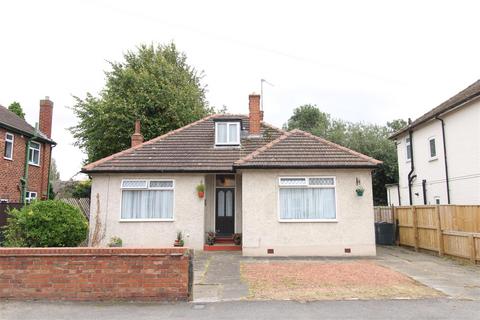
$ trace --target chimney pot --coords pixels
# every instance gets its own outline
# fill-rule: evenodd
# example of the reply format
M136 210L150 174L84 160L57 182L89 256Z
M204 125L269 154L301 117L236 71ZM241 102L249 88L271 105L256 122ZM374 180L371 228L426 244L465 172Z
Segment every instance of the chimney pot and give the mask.
M49 138L51 138L52 127L53 109L53 103L49 98L47 95L44 100L40 100L39 123L39 130Z
M261 134L261 122L263 119L263 111L260 111L260 95L255 93L249 94L249 131L250 135L257 135L257 136Z
M141 133L141 125L140 120L137 119L135 122L135 131L133 135L131 137L131 147L134 147L143 143L144 139L142 134Z

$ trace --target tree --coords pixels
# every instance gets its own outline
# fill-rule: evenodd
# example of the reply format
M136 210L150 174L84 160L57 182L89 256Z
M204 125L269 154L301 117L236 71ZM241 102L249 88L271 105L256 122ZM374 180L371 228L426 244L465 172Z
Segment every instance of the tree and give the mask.
M79 120L78 124L70 129L75 139L75 144L84 150L87 154L86 162L91 162L130 147L130 138L133 131L135 119L140 119L142 126L141 130L145 139L148 140L197 120L211 113L213 109L209 107L205 97L206 87L201 82L203 73L188 65L186 55L178 51L174 43L166 45L141 45L134 51L128 51L124 56L124 62L110 62L111 70L106 72L106 83L98 98L87 92L85 99L75 98L76 102L72 109Z
M371 124L359 123L354 123L338 119L332 119L330 115L319 110L317 106L313 105L304 105L295 109L293 114L288 123L288 130L296 128L307 131L339 144L377 159L384 162L373 172L373 191L374 201L376 205L386 204L386 193L385 184L398 182L398 172L396 148L394 142L388 139L391 134L406 125L405 121L401 119L394 120L383 126Z
M15 101L9 105L8 110L12 111L14 113L20 117L20 118L25 119L25 114L22 107L21 107L20 103Z

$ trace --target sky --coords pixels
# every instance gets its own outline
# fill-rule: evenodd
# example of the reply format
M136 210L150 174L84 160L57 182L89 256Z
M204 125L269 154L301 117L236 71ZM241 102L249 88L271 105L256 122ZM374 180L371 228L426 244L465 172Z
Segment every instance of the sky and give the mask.
M38 121L39 100L48 95L54 103L53 138L58 144L53 153L63 180L69 179L80 170L86 155L76 147L68 128L78 123L70 108L74 103L73 96L84 97L88 91L96 96L105 84L104 71L110 70L108 61L121 61L124 53L144 43L164 44L172 41L188 56L188 63L204 74L203 82L208 88L207 99L211 105L220 108L225 104L231 113L248 113L248 94L260 91L260 81L265 78L274 86L264 85L264 102L265 120L277 126L286 122L295 108L303 104L316 104L321 110L344 120L383 124L392 119L420 116L480 78L480 41L478 41L480 2L476 1L229 1L87 1L1 1L0 9L0 105L7 106L14 101L20 102L26 113L26 120L33 125Z

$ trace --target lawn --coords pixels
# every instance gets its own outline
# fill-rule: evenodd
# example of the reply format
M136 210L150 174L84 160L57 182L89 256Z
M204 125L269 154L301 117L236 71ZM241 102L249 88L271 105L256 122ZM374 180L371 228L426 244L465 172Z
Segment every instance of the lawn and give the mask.
M440 292L425 286L402 274L377 264L372 261L361 260L335 261L306 261L291 260L287 261L267 261L245 262L241 264L242 279L249 285L249 299L296 300L305 301L320 300L357 299L429 298L443 296Z

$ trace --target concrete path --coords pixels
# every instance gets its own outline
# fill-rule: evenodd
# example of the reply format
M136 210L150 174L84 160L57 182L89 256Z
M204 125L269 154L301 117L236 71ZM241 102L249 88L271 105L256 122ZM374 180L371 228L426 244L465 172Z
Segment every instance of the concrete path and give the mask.
M447 258L443 258L423 253L416 252L405 248L383 246L385 247L377 247L377 256L375 260L379 263L392 269L405 274L418 281L428 286L444 293L451 298L462 299L480 300L480 266L475 266L467 262L463 263ZM479 320L480 318L480 309L479 311Z
M240 262L242 258L241 252L196 252L194 259L194 275L193 298L195 302L205 302L228 301L239 300L248 297L248 288L246 284L242 282L240 274Z
M197 320L224 319L274 319L278 320L305 319L413 319L479 319L480 301L473 301L442 299L434 300L391 300L357 301L325 301L306 303L301 303L289 301L241 301L210 303L185 303L171 304L149 303L107 303L27 302L14 302L0 301L0 320L41 320L45 319L54 320L60 319L73 320L96 319L114 320L193 319Z

